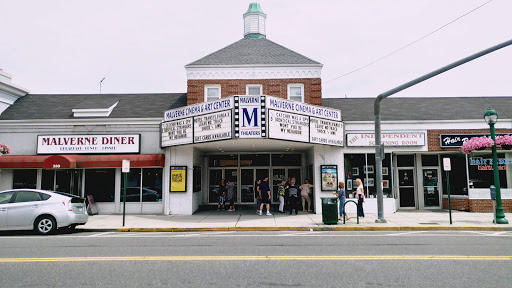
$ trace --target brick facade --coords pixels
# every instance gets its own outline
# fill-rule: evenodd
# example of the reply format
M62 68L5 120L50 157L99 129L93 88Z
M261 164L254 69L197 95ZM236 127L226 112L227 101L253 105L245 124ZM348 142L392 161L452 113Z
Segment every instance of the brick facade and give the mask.
M452 130L427 130L428 151L456 151L460 152L460 148L440 148L440 135L443 134L490 134L489 129L456 129ZM512 133L512 129L496 129L496 134L501 134Z
M492 200L488 199L451 199L452 209L455 210L475 212L492 212ZM512 212L512 199L502 199L502 206L505 213L509 213ZM443 198L443 209L448 209L449 207L447 198Z
M317 105L322 105L322 95L321 78L302 78L300 79L255 79L251 80L247 79L217 80L187 80L187 105L190 105L204 102L204 90L205 85L221 85L221 97L228 97L234 95L246 95L246 86L252 84L261 84L263 89L263 94L276 97L287 99L288 93L288 84L304 84L304 89L305 103Z

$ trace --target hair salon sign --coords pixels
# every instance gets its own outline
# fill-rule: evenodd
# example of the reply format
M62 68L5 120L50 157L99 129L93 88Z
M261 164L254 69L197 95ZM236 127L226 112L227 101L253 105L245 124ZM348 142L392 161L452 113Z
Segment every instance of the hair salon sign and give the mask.
M425 146L425 133L421 132L407 132L403 133L381 133L381 142L386 146ZM346 142L347 146L354 146L358 147L375 146L375 133L347 133L347 140Z

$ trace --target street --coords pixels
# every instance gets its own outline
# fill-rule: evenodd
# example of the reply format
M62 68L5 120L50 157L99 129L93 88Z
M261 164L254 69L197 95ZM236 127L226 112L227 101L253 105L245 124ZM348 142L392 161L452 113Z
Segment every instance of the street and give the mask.
M425 231L335 232L323 231L239 232L221 231L223 232L168 233L75 232L44 237L23 233L0 233L0 268L2 272L1 287L74 287L87 286L140 287L146 286L163 287L284 287L290 286L311 287L484 287L492 285L496 287L510 287L512 264L512 231Z

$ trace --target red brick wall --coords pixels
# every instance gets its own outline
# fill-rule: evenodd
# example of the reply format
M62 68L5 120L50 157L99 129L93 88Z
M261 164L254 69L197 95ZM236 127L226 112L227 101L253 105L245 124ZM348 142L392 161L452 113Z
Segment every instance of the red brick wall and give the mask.
M253 84L261 84L263 88L263 94L286 99L288 94L288 84L304 84L305 103L317 105L322 105L322 95L321 78L304 78L300 79L258 79L250 80L244 79L222 80L187 80L187 105L190 105L204 102L204 85L221 85L221 97L226 97L234 95L246 95L246 85Z
M451 199L452 209L455 210L475 212L492 212L492 200L488 199ZM501 202L505 213L509 213L512 212L512 199L505 199ZM443 198L443 208L448 209L449 207L447 198Z
M452 130L427 130L428 151L460 151L460 148L440 148L440 134L490 134L489 129L456 129ZM512 129L496 129L496 134L503 133L501 134L508 133L512 133Z

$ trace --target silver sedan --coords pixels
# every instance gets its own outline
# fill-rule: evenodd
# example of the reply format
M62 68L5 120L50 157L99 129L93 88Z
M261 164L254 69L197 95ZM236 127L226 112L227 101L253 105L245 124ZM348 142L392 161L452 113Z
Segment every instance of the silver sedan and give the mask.
M78 225L83 225L89 220L85 203L85 199L72 195L60 192L31 189L14 189L0 192L0 230L33 230L38 233L44 235L50 234L59 228L68 227L73 229Z

